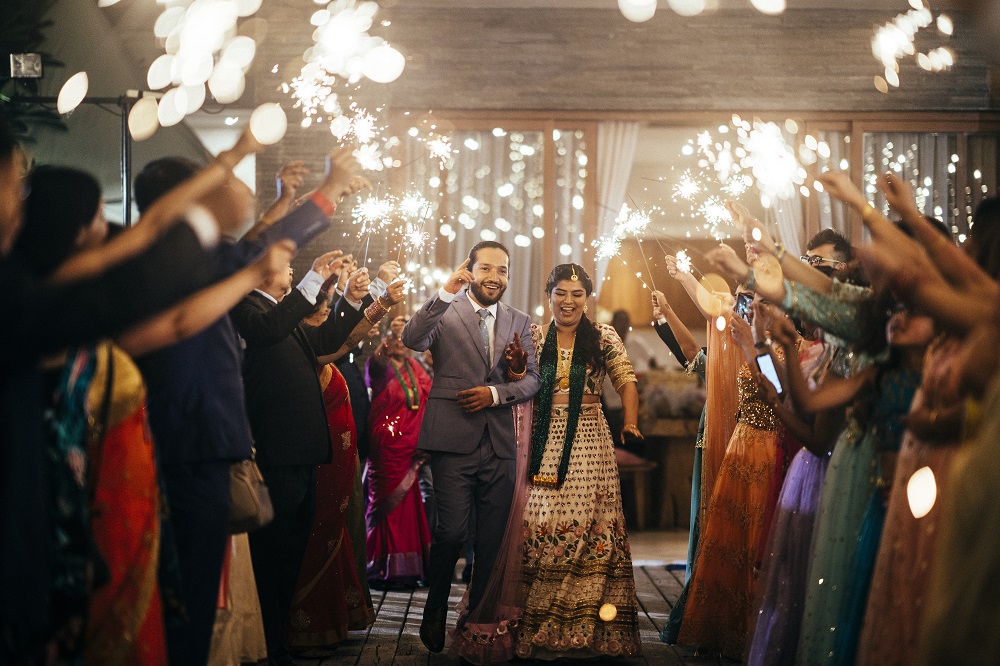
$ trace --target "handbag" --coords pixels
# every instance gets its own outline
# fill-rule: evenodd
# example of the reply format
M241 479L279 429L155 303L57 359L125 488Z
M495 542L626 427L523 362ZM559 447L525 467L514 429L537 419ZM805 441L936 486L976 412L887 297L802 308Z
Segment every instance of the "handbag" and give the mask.
M230 469L230 496L231 500L230 517L230 534L238 534L252 531L269 524L275 515L267 486L253 457L233 464Z

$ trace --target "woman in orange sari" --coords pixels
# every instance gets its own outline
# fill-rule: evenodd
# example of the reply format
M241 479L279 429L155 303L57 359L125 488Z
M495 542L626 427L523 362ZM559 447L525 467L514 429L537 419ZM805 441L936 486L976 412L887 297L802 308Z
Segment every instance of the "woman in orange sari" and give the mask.
M89 472L93 490L90 519L95 542L108 567L111 580L93 591L89 602L85 648L85 663L106 665L123 664L166 664L161 601L157 582L160 540L159 497L152 441L146 421L144 382L130 357L112 343L104 343L96 348L96 366L88 397L92 427L88 438Z

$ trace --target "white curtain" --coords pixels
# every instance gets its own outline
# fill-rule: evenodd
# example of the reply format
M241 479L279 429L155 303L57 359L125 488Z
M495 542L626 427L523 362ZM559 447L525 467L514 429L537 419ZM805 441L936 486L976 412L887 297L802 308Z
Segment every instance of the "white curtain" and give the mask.
M624 201L638 142L640 127L639 122L612 122L598 122L597 141L598 235L603 236L612 232L619 212ZM609 260L602 259L598 261L595 279L595 295L599 295Z
M777 239L781 241L788 253L794 256L801 256L802 239L804 224L802 203L797 192L795 196L789 199L776 201L773 205L772 210L777 231Z

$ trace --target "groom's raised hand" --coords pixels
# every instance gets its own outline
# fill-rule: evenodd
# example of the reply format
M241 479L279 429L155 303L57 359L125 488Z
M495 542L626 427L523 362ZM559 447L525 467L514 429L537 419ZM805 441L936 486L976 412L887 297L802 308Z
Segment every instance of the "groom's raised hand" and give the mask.
M459 268L453 273L445 284L444 289L450 293L457 294L464 285L474 281L474 277L469 270L470 259L467 258Z
M469 413L476 412L492 406L494 401L492 392L488 386L482 386L460 391L456 393L459 406L465 411Z
M515 331L513 340L507 346L504 353L508 368L508 379L514 380L522 378L526 371L527 353L522 347L519 333Z

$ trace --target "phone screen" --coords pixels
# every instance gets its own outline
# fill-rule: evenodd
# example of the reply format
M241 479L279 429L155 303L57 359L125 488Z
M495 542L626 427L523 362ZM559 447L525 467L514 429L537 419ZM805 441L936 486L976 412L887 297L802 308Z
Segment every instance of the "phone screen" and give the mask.
M753 299L753 295L749 293L744 292L737 294L736 299L735 312L737 316L747 319L749 314L750 305Z
M782 386L772 359L770 355L765 353L757 356L755 360L760 371L772 384L779 395L783 392Z

